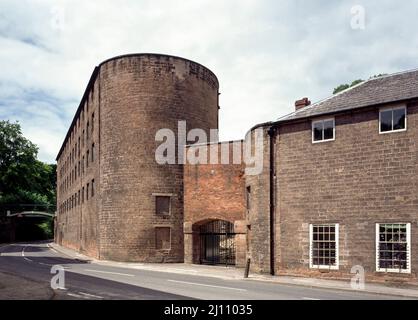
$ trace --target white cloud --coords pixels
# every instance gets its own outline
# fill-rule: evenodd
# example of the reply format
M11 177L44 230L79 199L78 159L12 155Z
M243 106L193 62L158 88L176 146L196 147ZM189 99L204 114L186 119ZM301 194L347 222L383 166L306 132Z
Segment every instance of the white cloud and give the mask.
M241 139L249 128L260 122L273 120L293 110L293 101L306 95L314 101L328 96L338 84L380 73L398 71L417 67L418 38L412 36L418 25L414 12L416 8L414 1L395 2L386 0L353 1L349 0L333 2L323 0L313 1L290 0L284 1L258 1L254 0L226 1L200 0L176 2L168 1L105 0L99 2L75 0L29 0L23 1L1 0L0 8L0 118L19 119L26 135L40 146L40 159L53 162L94 66L112 56L135 52L158 52L186 57L201 63L216 73L220 81L221 98L220 129L221 139ZM366 30L351 30L351 6L359 4L366 8Z

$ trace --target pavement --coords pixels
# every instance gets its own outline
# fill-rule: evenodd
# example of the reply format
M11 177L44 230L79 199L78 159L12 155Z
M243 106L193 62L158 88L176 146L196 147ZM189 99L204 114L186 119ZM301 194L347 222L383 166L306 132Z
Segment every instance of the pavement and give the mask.
M42 242L13 244L0 247L0 274L6 273L31 282L17 291L32 296L24 292L30 287L35 292L42 292L36 285L49 285L52 275L51 268L57 264L65 269L65 289L55 289L52 299L106 300L110 299L183 300L199 299L212 300L359 300L418 299L418 290L394 288L390 288L380 285L367 285L364 291L353 291L347 282L287 277L275 277L253 274L247 279L243 279L244 270L239 268L177 264L162 264L121 263L109 261L98 261L52 243ZM8 296L0 290L0 299L4 299Z
M14 274L0 272L0 295L1 299L6 300L50 300L54 298L55 294L51 287L47 283L36 281L13 275Z

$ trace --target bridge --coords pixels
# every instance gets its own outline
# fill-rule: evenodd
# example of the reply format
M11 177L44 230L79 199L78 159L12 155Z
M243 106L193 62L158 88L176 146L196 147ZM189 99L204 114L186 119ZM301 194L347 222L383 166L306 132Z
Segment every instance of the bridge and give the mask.
M51 217L51 218L55 217L55 214L46 212L38 211L25 211L14 213L13 214L9 211L7 211L7 217L19 217L17 218L24 217Z

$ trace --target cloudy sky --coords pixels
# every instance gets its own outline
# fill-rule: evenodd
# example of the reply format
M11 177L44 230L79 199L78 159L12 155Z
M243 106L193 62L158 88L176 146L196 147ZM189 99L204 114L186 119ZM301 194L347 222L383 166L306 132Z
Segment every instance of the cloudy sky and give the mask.
M315 101L327 97L338 84L380 73L389 73L418 68L418 38L416 32L418 25L416 1L360 0L356 1L302 0L261 1L257 0L208 0L174 1L105 0L95 1L73 0L0 0L0 119L19 120L25 135L39 146L39 159L53 163L94 67L102 61L116 55L139 52L158 52L185 57L203 64L216 73L220 81L221 90L220 136L222 140L241 139L249 128L258 123L273 120L292 111L295 100L306 96ZM365 22L363 26L358 9L359 4L365 11Z

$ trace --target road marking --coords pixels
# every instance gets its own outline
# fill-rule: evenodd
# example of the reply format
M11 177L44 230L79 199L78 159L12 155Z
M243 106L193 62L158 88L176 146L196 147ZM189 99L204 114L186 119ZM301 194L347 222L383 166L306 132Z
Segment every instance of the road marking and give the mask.
M184 272L185 271L189 273L195 273L199 272L197 270L193 270L185 269L176 268L174 269L170 269L176 271L180 271Z
M302 297L303 300L319 300L321 299L306 297Z
M38 264L46 266L54 266L52 264L42 263L44 262L38 262Z
M26 261L32 262L34 261L30 259L26 257L25 256L25 250L27 247L26 245L22 250L21 254L22 256Z
M74 297L78 298L87 299L87 297L80 295L71 293L67 293L68 296Z
M120 273L114 272L103 271L90 269L86 269L83 271L92 272L108 274L119 275L124 276L135 277L135 275L131 274Z
M77 292L80 294L88 297L100 299L104 299L104 297L95 295L82 292Z
M207 287L219 288L224 289L239 291L248 291L245 289L235 288L222 286L210 285L198 283L182 281L172 280L171 281L170 279L166 281L177 283L180 283L194 285L202 286Z
M51 250L58 254L59 252L55 249L49 244L46 245L51 249L49 250Z

